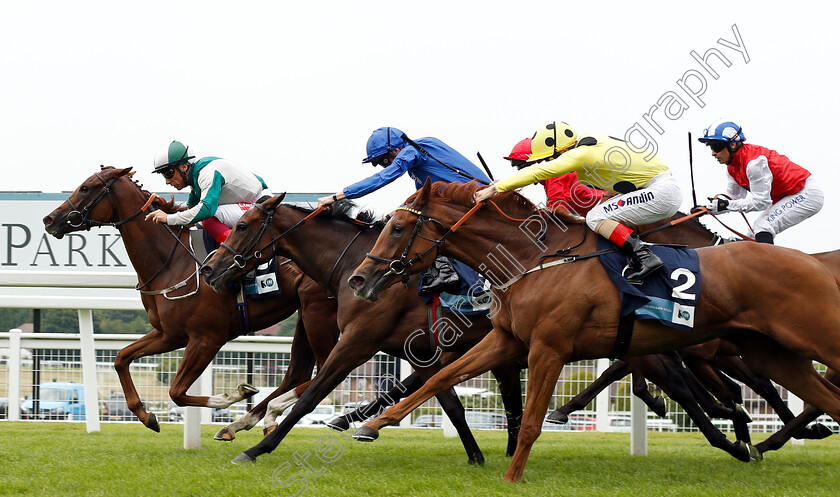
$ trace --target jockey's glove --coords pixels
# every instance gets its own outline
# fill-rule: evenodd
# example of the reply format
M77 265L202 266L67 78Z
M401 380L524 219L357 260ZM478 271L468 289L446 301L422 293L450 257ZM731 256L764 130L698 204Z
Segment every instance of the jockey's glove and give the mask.
M705 206L711 213L717 214L726 211L729 204L729 200L722 198L709 198L710 203Z

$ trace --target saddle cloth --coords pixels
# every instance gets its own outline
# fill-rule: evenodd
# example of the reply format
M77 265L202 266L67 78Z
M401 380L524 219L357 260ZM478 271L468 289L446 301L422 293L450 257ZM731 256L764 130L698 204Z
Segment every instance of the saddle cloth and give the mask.
M688 331L693 329L694 323L695 307L701 291L701 277L698 257L694 249L681 249L655 245L650 248L665 263L664 267L648 276L641 285L631 285L621 273L627 263L627 257L616 250L613 244L599 236L598 243L598 250L614 248L611 252L599 256L600 261L618 290L621 301L621 318L633 314L636 319L654 319L668 326Z

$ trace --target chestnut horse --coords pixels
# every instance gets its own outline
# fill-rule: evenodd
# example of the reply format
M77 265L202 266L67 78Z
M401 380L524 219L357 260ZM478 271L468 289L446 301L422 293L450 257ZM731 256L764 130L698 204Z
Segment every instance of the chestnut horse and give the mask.
M257 204L242 216L223 245L201 268L208 284L221 291L233 280L276 252L291 259L308 275L336 296L338 303L338 322L342 336L313 381L284 420L262 442L238 455L234 462L255 461L257 456L274 450L298 420L311 411L355 368L368 360L379 351L410 360L424 381L442 367L429 338L417 331L429 328L426 307L418 295L416 277L384 293L382 304L376 305L357 299L345 282L377 238L384 223L362 224L344 214L349 203L337 203L329 213L282 203L282 195ZM509 453L514 451L521 408L519 367L513 364L493 368L508 413ZM492 327L486 316L468 316L445 313L440 321L452 325L450 330L457 338L450 349L459 355L480 341ZM438 399L456 426L472 462L483 462L483 456L463 420L463 408L450 389L438 393Z
M699 408L705 409L711 417L732 419L737 440L750 444L749 417L742 407L741 387L730 379L726 374L745 384L765 399L786 424L796 419L769 379L751 372L740 358L740 351L736 345L719 339L679 349L679 358L661 354L628 357L623 361L617 361L589 386L566 404L554 410L546 419L551 422L566 423L569 414L587 406L600 391L629 374L633 373L633 393L639 397L656 413L664 412L664 401L651 396L641 375L658 385L673 400L679 403L712 445L723 449L742 460L748 451L740 444L733 446L728 444L724 435L702 415ZM648 234L644 239L658 243L676 243L695 248L723 243L724 239L703 226L697 219L678 213L667 224L639 226L638 232ZM818 423L811 427L786 430L797 438L821 439L831 435L831 430ZM836 275L840 275L840 259L817 253L818 258ZM749 454L759 459L764 451L778 449L782 444L761 443ZM710 393L724 404L725 409L710 397ZM668 225L669 229L656 229Z
M530 378L518 445L504 479L515 482L521 479L530 449L539 435L542 419L563 366L568 362L610 356L616 343L620 308L618 293L598 260L565 255L562 265L542 269L542 256L560 251L588 254L596 252L596 236L578 220L562 218L560 224L542 220L545 251L539 249L531 237L523 236L522 223L542 213L517 192L504 193L476 206L472 197L479 186L427 183L397 210L380 236L369 257L350 278L350 285L359 297L374 302L406 273L415 273L430 265L437 252L451 256L478 270L499 266L500 260L516 261L518 268L536 269L499 280L494 290L493 330L476 346L428 381L422 388L359 429L354 436L362 440L374 440L382 427L394 424L435 393L527 353ZM703 292L698 296L692 333L677 332L651 320L637 321L626 355L661 353L723 336L741 346L743 360L751 369L776 381L810 404L840 422L840 388L818 374L811 363L815 360L840 371L840 288L831 273L814 258L797 251L764 244L736 243L697 250L703 281Z
M154 329L118 352L115 364L128 406L144 425L155 431L160 430L156 415L145 410L130 375L129 364L138 358L186 347L169 394L179 406L226 407L257 392L250 385L240 385L235 394L218 394L211 397L187 395L187 390L226 342L247 331L241 329L233 295L216 293L196 275L197 265L192 256L163 227L144 221L142 209L151 195L132 179L131 168L121 169L102 167L101 171L89 177L56 209L43 219L46 231L59 239L70 232L108 225L119 230L128 254L144 290L165 289L186 281L185 287L169 291L171 299L161 295L141 294L141 299ZM243 418L218 433L216 439L232 440L237 429L249 429L261 420L269 400L310 380L315 361L321 364L338 338L334 302L327 299L324 290L292 264L278 266L277 275L281 296L249 300L248 316L252 330L262 329L288 317L300 308L289 367L279 388ZM189 246L188 232L180 231L180 242ZM175 211L174 205L164 205L164 210ZM318 339L309 340L307 334Z

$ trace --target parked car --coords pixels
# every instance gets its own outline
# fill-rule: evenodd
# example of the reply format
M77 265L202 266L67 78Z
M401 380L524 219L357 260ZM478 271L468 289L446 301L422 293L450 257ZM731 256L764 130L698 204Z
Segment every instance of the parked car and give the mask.
M426 415L420 415L411 423L410 427L415 428L442 428L442 415L434 414L428 414Z
M76 383L58 382L47 382L39 384L39 410L36 416L34 409L34 401L33 394L28 395L24 400L21 409L21 419L66 419L85 420L84 385Z
M0 397L0 419L7 419L8 415L8 399L4 397Z
M507 419L505 415L500 413L484 411L465 411L465 418L470 429L507 429ZM410 426L417 428L438 428L442 427L443 415L438 414L419 415Z
M167 421L172 422L183 422L184 418L184 407L179 406L170 400L168 406ZM212 417L211 422L215 422L228 423L233 421L233 416L230 410L226 408L212 408Z
M326 423L336 417L337 413L334 405L328 404L323 404L315 407L313 411L305 415L297 424L304 426L326 426Z
M371 403L368 401L357 401L345 403L342 407L341 414L347 414L365 406L369 405Z
M581 416L569 416L569 420L567 424L571 427L576 430L585 431L596 431L596 419L591 417Z
M137 421L138 419L129 409L123 392L116 392L115 390L105 402L105 405L102 414L102 420L121 421Z

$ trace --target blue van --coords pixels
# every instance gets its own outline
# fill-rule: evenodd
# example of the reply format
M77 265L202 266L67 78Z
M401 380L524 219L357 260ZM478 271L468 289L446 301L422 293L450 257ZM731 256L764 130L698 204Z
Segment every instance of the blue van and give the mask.
M40 419L85 420L84 385L76 383L58 382L46 382L39 385L39 412L37 417L33 411L33 400L31 394L26 397L21 408L21 419Z

